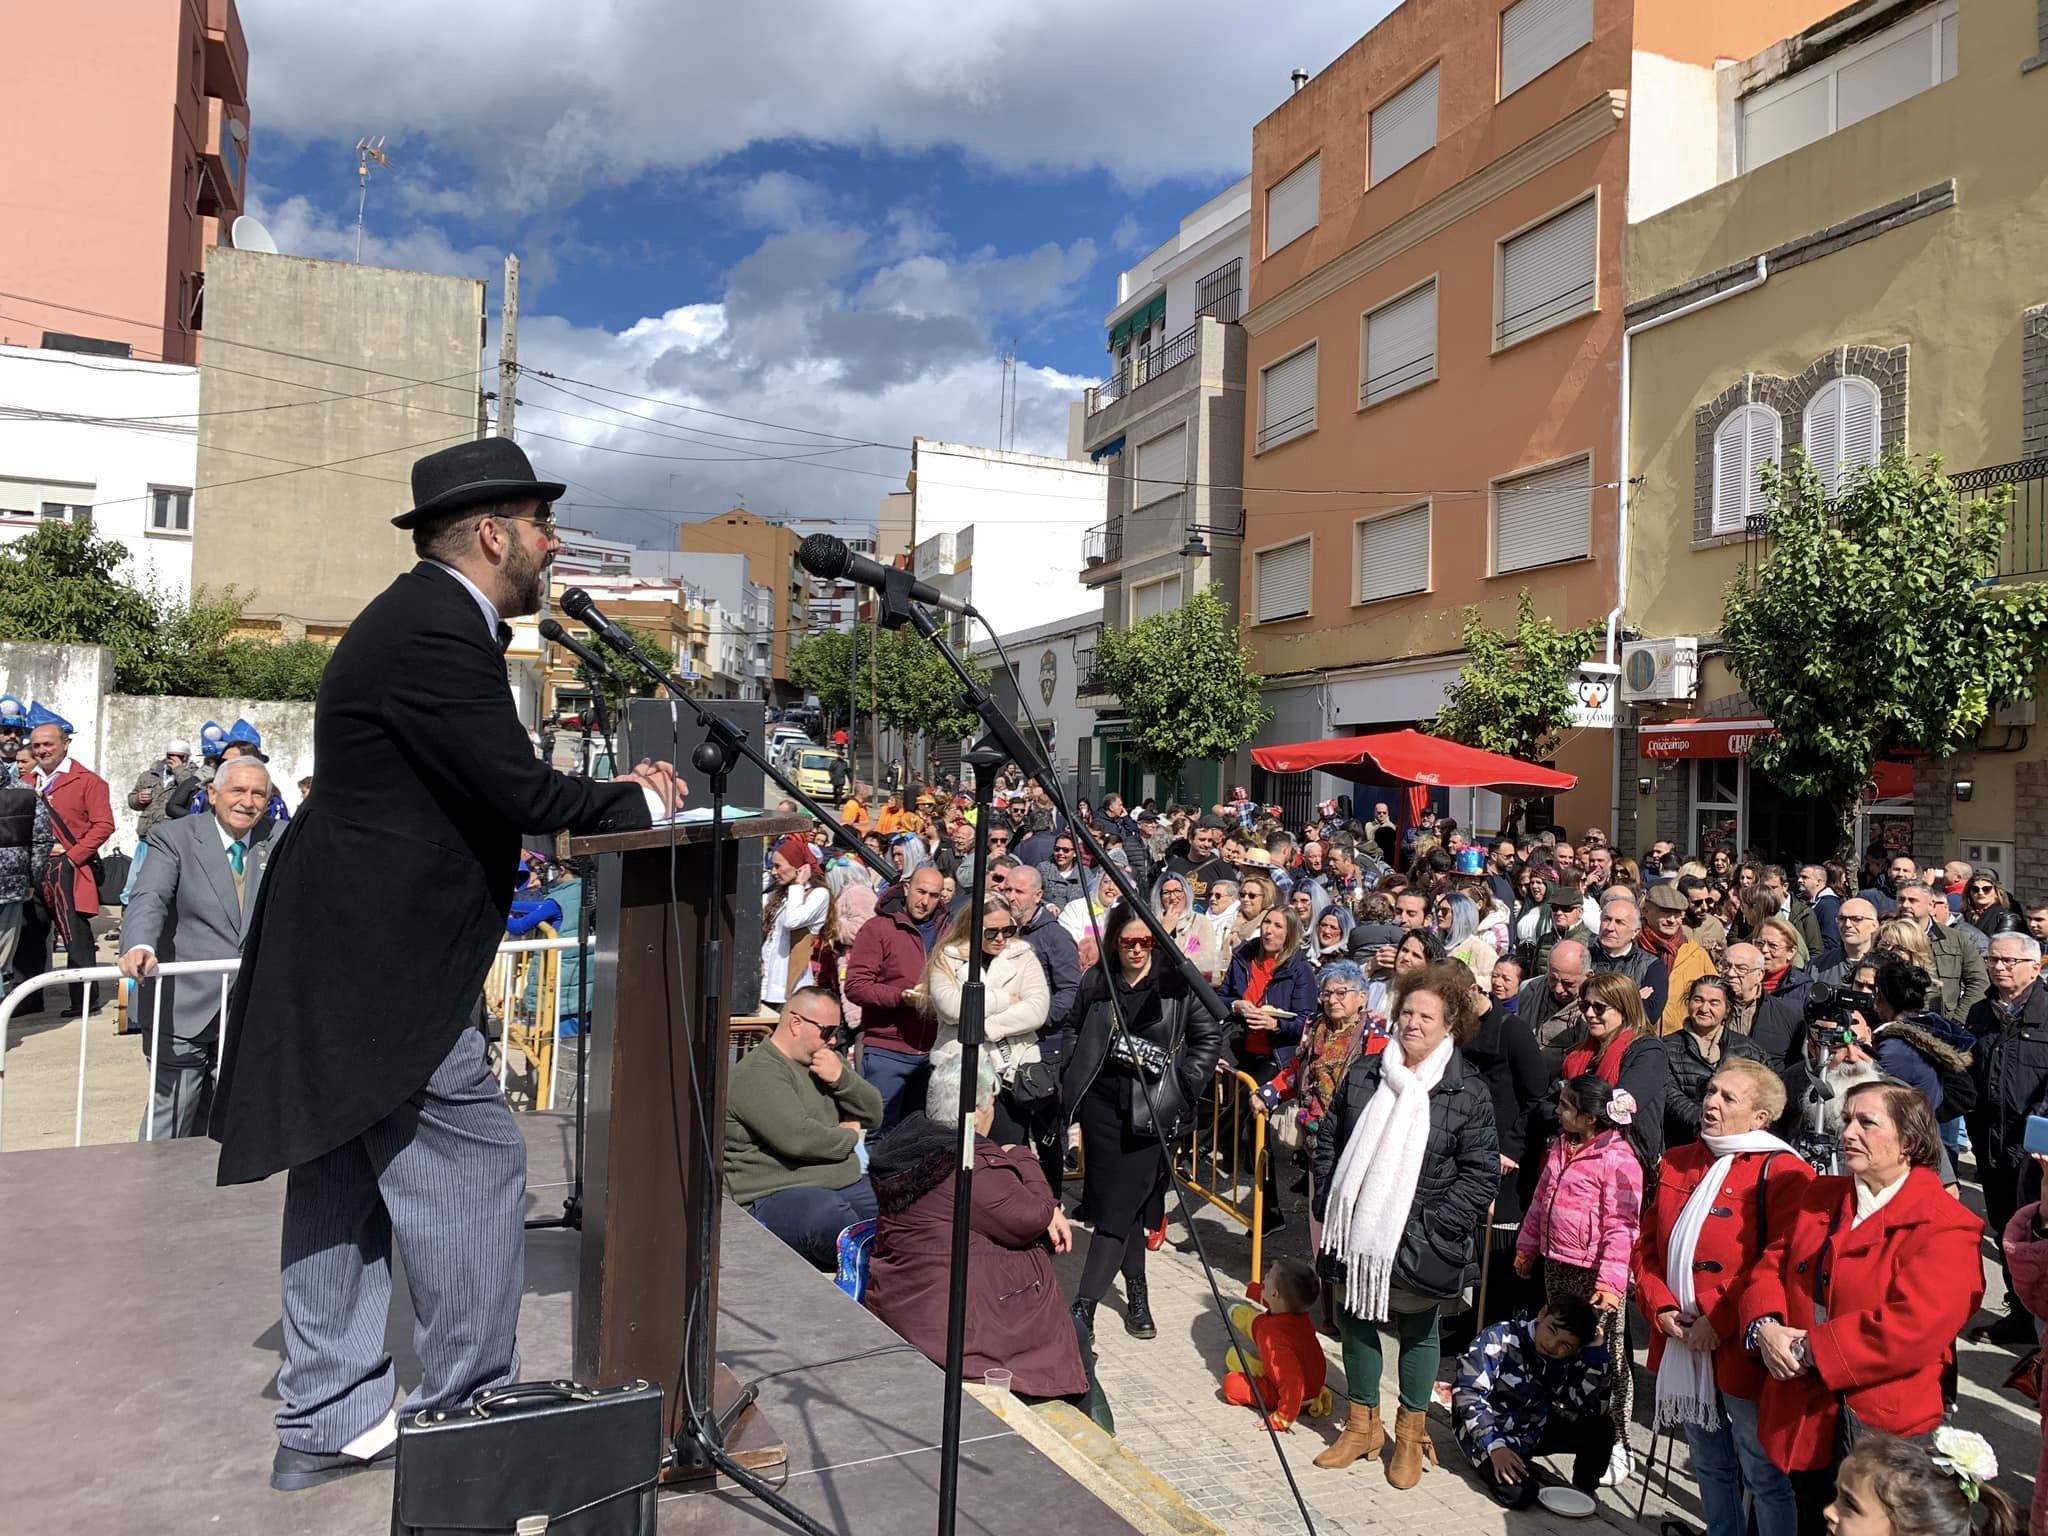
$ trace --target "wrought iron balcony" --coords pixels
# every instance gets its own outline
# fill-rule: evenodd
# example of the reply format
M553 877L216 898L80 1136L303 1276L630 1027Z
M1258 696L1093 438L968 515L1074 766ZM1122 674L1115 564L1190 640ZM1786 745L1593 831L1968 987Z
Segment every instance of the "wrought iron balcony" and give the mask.
M1123 551L1123 525L1119 518L1084 532L1083 549L1084 566L1091 568L1106 564L1112 565L1121 560Z
M1122 360L1104 383L1089 389L1086 394L1085 413L1091 416L1129 394L1138 387L1191 359L1197 351L1200 327L1199 318L1196 323L1177 335L1148 347L1135 350L1128 359Z

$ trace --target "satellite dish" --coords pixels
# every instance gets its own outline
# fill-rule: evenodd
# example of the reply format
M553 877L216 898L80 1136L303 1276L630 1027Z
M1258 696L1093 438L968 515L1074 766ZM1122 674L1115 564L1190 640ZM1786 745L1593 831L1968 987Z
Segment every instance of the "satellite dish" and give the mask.
M246 146L247 138L247 128L244 121L230 117L226 121L227 130L232 138L239 144Z
M274 254L279 254L279 248L265 226L253 216L245 214L237 217L231 227L230 238L232 246L237 249Z

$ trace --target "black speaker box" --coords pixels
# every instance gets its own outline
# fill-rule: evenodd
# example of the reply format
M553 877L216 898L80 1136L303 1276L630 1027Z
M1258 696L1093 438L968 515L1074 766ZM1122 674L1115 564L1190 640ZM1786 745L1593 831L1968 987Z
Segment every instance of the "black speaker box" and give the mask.
M638 697L627 702L618 738L618 762L623 770L645 758L673 763L679 778L687 785L686 808L709 808L712 799L708 777L693 765L692 756L706 734L688 703ZM739 889L734 893L734 941L731 952L730 1012L734 1017L754 1013L760 1005L761 903L760 862L766 858L757 841L741 845ZM743 757L736 761L728 777L726 803L729 807L763 811L766 782L760 766ZM705 700L702 707L737 727L757 751L763 747L765 708L760 701Z

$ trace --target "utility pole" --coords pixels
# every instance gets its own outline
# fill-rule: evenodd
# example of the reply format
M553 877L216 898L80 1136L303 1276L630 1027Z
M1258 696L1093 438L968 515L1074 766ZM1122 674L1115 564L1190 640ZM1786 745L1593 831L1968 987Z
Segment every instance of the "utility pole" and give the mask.
M870 742L871 782L879 788L881 777L879 773L880 726L878 712L872 713L868 722ZM874 631L869 653L871 698L878 704L877 655L881 635L880 606L877 602L874 623Z
M517 377L518 303L519 262L516 255L508 254L505 259L504 284L502 306L498 390L498 435L509 439L515 437L515 424Z

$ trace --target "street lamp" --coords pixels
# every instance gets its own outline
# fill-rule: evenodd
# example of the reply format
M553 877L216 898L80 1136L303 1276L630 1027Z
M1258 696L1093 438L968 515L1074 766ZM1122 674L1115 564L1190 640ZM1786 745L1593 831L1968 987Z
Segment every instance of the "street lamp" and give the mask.
M1215 525L1188 523L1185 528L1185 541L1180 551L1182 558L1199 559L1209 556L1210 550L1205 540L1208 536L1241 539L1245 536L1245 513L1240 505L1234 523Z

